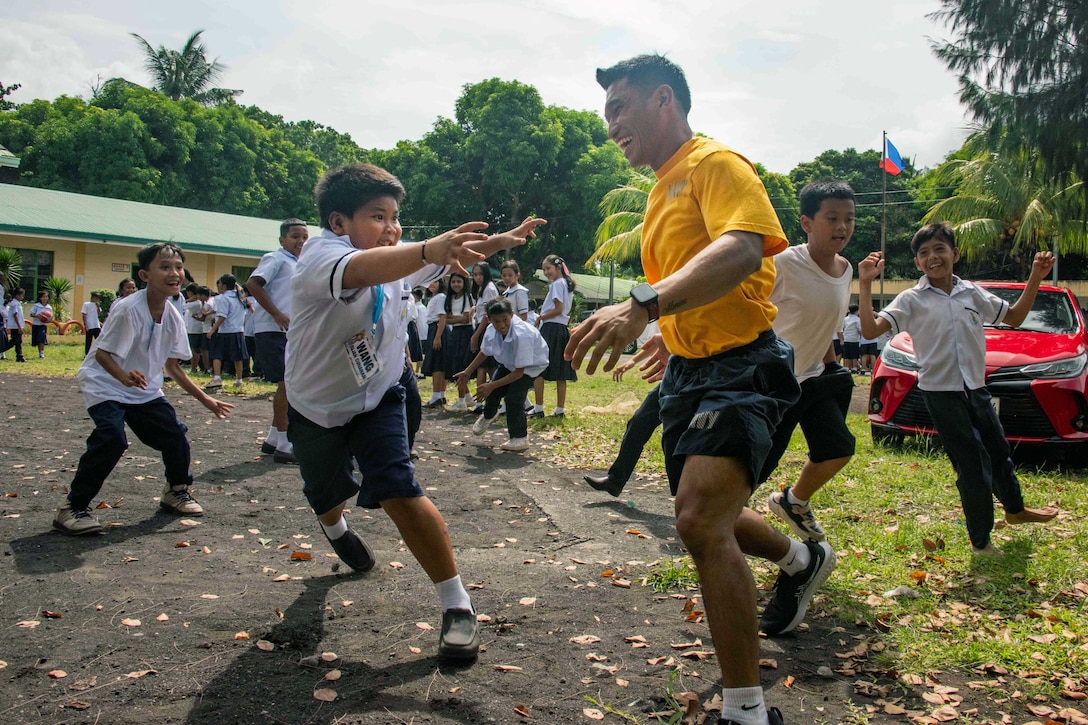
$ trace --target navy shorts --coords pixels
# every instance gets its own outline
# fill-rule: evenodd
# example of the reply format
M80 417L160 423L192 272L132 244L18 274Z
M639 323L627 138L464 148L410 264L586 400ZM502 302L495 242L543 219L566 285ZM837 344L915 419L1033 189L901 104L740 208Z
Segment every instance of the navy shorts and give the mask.
M313 511L320 516L356 495L358 506L372 509L380 507L381 502L389 499L418 497L424 495L414 477L414 467L410 459L405 403L405 389L399 383L390 388L375 409L357 415L345 424L334 428L326 428L305 418L291 407L288 411L288 439L292 444L303 482L303 491ZM361 484L353 477L352 458L365 475Z
M860 342L843 342L843 358L847 360L856 360L860 358Z
M838 363L827 364L821 375L804 381L800 384L801 396L797 403L786 411L772 438L772 449L765 462L759 481L761 483L770 477L790 444L793 432L800 425L807 443L809 460L816 463L852 456L855 451L856 440L846 423L854 387L853 376Z
M216 332L211 339L210 360L218 360L224 363L232 363L247 359L245 347L244 336L243 332L230 333Z
M875 342L867 343L860 343L860 351L862 355L870 355L874 356L878 354L878 344Z
M205 348L206 335L202 333L188 333L187 337L188 337L191 353L195 356L203 349Z
M33 325L32 328L31 341L31 345L47 344L47 325Z
M764 464L771 450L773 433L785 412L800 398L800 389L793 372L793 347L767 330L751 343L708 358L690 359L671 356L660 387L662 442L671 492L676 495L686 456L695 455L741 459L748 465L750 486L755 489Z
M285 379L285 353L287 341L287 336L285 332L272 332L255 333L256 355L256 364L265 380L271 383L279 383Z

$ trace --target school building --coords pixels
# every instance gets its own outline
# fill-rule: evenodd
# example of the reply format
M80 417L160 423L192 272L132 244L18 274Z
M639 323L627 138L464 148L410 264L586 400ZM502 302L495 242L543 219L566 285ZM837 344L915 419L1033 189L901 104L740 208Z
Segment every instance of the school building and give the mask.
M69 317L89 299L92 289L116 290L122 278L136 278L138 249L152 242L173 242L182 248L186 257L186 266L196 283L214 288L214 281L224 273L231 273L244 283L262 255L278 248L279 226L281 221L164 206L0 183L0 245L20 252L22 271L19 285L27 290L26 301L31 303L49 277L67 278L74 286L66 307ZM310 227L311 236L320 230Z

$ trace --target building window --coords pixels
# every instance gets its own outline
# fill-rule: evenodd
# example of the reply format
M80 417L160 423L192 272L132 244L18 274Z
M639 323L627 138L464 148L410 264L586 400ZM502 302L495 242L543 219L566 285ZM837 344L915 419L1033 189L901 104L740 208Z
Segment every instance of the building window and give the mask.
M46 281L53 276L53 252L34 249L17 249L21 259L21 265L22 271L19 286L26 290L26 300L36 301L39 290L44 290Z
M256 268L252 266L242 266L232 265L232 274L237 280L239 284L247 284L249 277Z

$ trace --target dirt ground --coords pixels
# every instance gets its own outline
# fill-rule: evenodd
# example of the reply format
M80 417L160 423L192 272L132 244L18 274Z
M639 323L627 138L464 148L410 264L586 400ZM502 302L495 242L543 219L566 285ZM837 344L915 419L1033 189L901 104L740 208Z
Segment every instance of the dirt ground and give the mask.
M91 427L74 380L0 375L0 414L5 420L0 473L0 723L583 723L598 720L652 722L648 714L668 710L665 692L693 692L705 704L718 692L715 647L702 616L698 591L658 594L640 584L653 562L680 554L664 480L638 476L624 501L591 490L581 480L583 471L551 466L548 455L560 428L525 454L500 452L502 425L476 440L467 429L472 417L427 411L419 440L418 479L447 519L462 574L480 617L484 651L472 667L440 667L435 656L440 615L436 593L383 514L355 508L349 518L376 550L379 565L367 575L351 574L332 554L302 496L297 469L260 457L258 443L271 413L268 399L240 399L229 421L219 421L175 388L167 392L190 428L196 494L207 512L204 518L184 520L157 510L163 470L156 454L135 440L99 497L111 506L96 513L111 526L104 535L71 539L49 529ZM882 647L879 631L845 625L822 608L818 597L805 625L794 636L762 641L767 702L782 709L788 723L908 722L906 715L885 715L880 696L891 692L916 713L933 710L920 693L867 659ZM979 696L978 720L1000 720L996 705ZM944 673L950 685L979 676ZM337 693L330 703L314 698L324 688ZM867 696L858 691L857 680L874 683Z

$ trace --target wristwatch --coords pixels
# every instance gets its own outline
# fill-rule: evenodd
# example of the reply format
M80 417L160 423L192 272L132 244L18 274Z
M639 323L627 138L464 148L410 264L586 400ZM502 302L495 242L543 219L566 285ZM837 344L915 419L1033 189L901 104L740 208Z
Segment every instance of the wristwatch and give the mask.
M658 294L649 283L640 283L631 289L631 298L638 304L646 309L648 313L648 322L653 322L659 319L660 315L659 313Z

